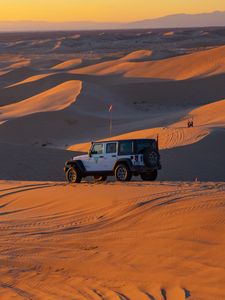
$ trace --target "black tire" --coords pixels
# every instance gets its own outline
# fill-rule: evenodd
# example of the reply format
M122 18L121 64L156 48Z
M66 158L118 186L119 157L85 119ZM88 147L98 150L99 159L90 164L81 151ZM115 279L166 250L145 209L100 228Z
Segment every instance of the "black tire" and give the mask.
M126 181L130 181L132 177L132 173L129 167L125 164L120 164L116 167L115 172L115 176L117 181L121 181L125 182Z
M150 148L147 148L144 153L143 156L144 163L147 167L152 168L156 167L158 165L159 159L159 154L155 151Z
M107 176L105 175L100 176L96 175L94 177L95 182L103 182L107 180Z
M140 175L143 181L155 181L157 178L158 174L157 170L154 170L154 171L146 173L141 173Z
M81 173L79 169L75 167L70 167L66 173L66 180L70 183L80 183L82 179L82 177Z

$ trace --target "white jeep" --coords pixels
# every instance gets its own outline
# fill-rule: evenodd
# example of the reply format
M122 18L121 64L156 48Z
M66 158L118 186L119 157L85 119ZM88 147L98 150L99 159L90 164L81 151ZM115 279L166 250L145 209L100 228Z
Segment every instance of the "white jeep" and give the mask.
M75 157L65 163L64 171L66 175L66 178L69 183L80 183L82 179L88 176L93 176L96 181L105 181L108 176L115 176L118 181L130 181L133 175L136 176L140 175L143 181L152 181L156 180L158 172L161 167L158 145L158 141L154 139L134 139L132 140L121 140L107 141L93 142L87 155L83 155Z

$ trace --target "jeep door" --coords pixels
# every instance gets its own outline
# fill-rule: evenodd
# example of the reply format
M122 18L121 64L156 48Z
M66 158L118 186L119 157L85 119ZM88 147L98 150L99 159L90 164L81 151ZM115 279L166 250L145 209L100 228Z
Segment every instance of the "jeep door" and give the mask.
M116 163L117 159L117 151L118 143L116 142L107 142L109 143L105 143L105 150L104 161L104 165L105 171L109 171L113 170L114 164Z
M90 155L90 157L86 160L84 165L87 171L90 172L100 171L104 170L104 144L102 143L97 143L93 144Z

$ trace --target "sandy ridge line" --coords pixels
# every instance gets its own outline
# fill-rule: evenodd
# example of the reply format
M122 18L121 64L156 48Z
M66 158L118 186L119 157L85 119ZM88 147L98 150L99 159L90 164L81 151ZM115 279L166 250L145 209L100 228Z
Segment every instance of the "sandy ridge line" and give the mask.
M82 81L74 80L70 80L59 85L46 91L29 98L16 103L11 104L0 107L0 124L5 122L9 120L37 113L46 112L57 111L62 110L74 103L81 92L82 88Z

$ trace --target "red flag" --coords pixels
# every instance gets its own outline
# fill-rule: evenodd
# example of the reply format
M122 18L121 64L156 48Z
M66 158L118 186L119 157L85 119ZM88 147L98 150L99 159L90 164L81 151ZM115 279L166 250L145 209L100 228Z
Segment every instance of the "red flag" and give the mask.
M113 107L112 103L109 107L109 112L111 112Z

